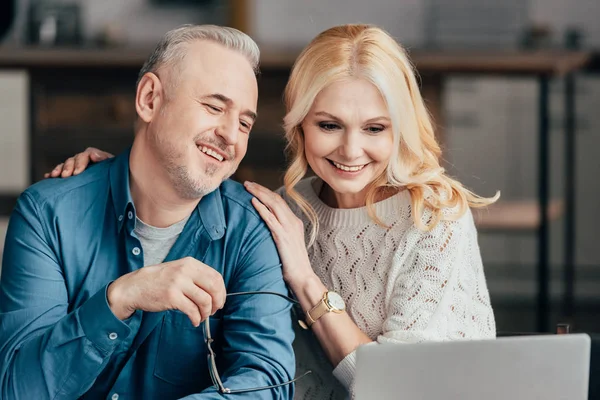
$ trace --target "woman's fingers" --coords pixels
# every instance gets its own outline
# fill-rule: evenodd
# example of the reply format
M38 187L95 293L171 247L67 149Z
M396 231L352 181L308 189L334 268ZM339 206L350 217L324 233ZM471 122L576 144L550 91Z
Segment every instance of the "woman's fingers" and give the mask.
M105 152L96 148L88 147L85 151L80 153L75 156L75 165L73 175L76 175L85 170L89 166L90 162L99 162L109 158L114 157L111 153Z
M244 184L247 190L257 198L278 220L282 225L287 223L290 219L290 215L293 214L289 207L279 195L259 184L249 182L245 182Z
M75 156L75 163L73 175L77 175L78 174L86 169L90 161L90 156L85 152L81 153L80 153Z
M252 203L255 208L261 217L265 222L275 238L279 237L283 228L281 224L275 215L261 202L257 198L253 198Z
M51 177L59 177L62 172L64 165L64 163L61 163L57 165L50 174Z
M96 148L91 147L85 150L87 151L85 152L89 152L90 159L94 162L99 162L114 157L114 155L108 152L103 151Z
M93 147L89 147L82 152L77 154L74 156L69 158L63 163L59 164L51 171L44 174L45 178L53 177L51 178L61 177L65 178L70 176L77 175L85 170L91 162L96 163L115 156L112 154Z
M64 178L67 177L72 176L73 171L74 167L75 161L74 157L69 157L65 162L61 173L60 176Z

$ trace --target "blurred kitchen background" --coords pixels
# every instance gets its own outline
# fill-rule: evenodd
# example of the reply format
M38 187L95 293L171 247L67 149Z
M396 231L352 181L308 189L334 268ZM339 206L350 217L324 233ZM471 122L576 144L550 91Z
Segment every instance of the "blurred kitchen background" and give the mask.
M557 323L570 322L574 330L600 332L600 235L600 80L599 73L600 35L600 0L197 0L2 0L0 7L0 252L9 215L19 193L59 162L91 145L117 153L131 143L136 75L150 49L166 31L185 23L210 23L232 25L252 35L263 51L258 123L252 133L248 154L235 178L256 180L273 188L278 187L285 164L281 125L283 114L281 94L295 56L318 32L337 24L357 22L381 25L407 47L419 72L423 92L437 124L447 170L479 194L492 196L498 189L503 193L500 204L477 214L483 258L499 331L552 331Z

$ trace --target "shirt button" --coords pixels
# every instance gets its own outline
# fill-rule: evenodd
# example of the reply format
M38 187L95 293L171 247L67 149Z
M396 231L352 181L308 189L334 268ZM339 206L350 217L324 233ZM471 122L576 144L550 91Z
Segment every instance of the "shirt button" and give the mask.
M112 340L116 340L118 338L118 334L114 332L111 332L109 335L109 339Z
M117 393L114 393L111 397L112 400L118 400L119 396Z
M133 214L130 210L128 213L128 219L132 219L133 218Z
M135 256L139 255L141 251L140 250L138 247L134 247L132 250L132 252Z
M118 220L118 221L122 221L124 217L122 216L124 215L119 215Z

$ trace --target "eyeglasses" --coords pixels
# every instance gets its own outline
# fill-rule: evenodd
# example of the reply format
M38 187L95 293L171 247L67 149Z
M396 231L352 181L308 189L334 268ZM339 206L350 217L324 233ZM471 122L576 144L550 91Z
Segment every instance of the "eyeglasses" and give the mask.
M313 372L309 370L294 379L279 384L245 389L232 389L225 387L218 372L215 359L217 358L212 348L212 344L215 340L211 337L209 317L204 322L204 330L205 340L208 350L208 363L210 376L214 386L218 389L221 394L229 394L249 392L270 389L291 384ZM227 297L264 294L277 296L284 299L297 306L299 306L299 302L296 300L282 294L276 292L260 291L249 291L247 292L227 293Z

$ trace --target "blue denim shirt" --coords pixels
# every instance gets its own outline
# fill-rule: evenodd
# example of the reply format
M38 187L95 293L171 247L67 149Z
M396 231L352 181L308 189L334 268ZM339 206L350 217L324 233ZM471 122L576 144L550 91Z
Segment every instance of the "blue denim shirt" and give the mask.
M129 155L128 151L115 158L93 166L79 176L41 181L27 189L20 197L10 220L5 246L0 287L0 398L11 399L159 399L204 399L223 398L213 386L209 375L203 325L195 329L186 315L178 311L156 313L138 312L123 322L114 316L107 303L106 290L110 282L127 273L143 267L143 255L140 242L134 233L135 209L129 190ZM222 274L228 292L267 290L287 294L275 245L269 231L250 203L251 196L237 182L225 181L217 190L203 197L165 261L191 256L212 267ZM294 337L289 304L276 296L257 295L228 298L224 308L210 318L220 374L226 386L235 389L277 384L294 378L295 364L292 343ZM288 385L276 389L232 395L239 398L293 398L293 386Z

